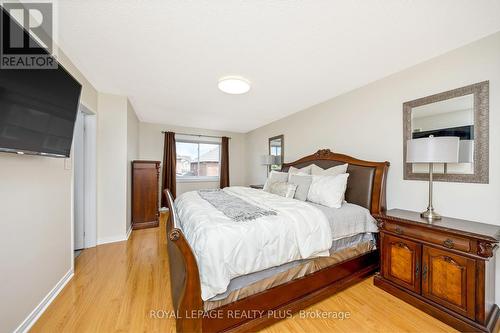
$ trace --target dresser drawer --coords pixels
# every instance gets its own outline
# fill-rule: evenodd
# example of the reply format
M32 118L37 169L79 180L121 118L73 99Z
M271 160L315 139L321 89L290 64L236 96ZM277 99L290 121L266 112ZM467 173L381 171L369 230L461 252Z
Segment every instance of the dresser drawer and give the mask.
M454 249L466 252L470 252L471 248L470 240L469 239L456 236L447 235L436 231L427 229L423 229L416 227L411 227L399 225L396 223L389 221L384 221L382 228L389 232L414 238L432 243L438 245L443 246L447 248Z

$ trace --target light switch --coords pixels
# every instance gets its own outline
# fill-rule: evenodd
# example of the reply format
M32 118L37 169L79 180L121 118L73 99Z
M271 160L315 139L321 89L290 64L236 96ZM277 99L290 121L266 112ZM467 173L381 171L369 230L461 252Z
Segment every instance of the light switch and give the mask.
M64 163L64 169L67 170L71 170L72 166L72 159L70 158L65 158Z

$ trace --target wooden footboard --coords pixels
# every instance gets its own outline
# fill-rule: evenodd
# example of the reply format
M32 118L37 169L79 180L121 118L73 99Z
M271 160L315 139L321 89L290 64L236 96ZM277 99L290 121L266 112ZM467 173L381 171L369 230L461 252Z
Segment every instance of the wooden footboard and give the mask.
M176 328L177 332L202 332L202 322L203 302L201 296L201 287L197 263L193 252L182 232L175 211L174 202L171 194L169 190L165 190L164 194L166 197L170 215L166 224L167 244L169 263L171 293L173 306L176 313Z

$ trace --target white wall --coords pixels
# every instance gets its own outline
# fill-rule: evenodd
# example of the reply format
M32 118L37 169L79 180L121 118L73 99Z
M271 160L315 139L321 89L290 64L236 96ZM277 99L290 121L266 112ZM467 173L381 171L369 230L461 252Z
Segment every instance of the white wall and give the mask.
M97 232L98 244L124 239L126 234L127 204L127 98L122 96L98 93L98 104L99 114L97 120Z
M127 203L126 212L127 216L126 223L126 229L128 234L131 227L131 209L132 205L131 198L131 193L132 173L131 162L139 158L139 121L135 111L129 101L127 101L127 167Z
M61 159L33 156L20 156L0 152L0 205L2 228L0 235L0 332L12 332L22 323L56 285L72 268L72 237L71 232L72 216L72 162ZM63 53L59 50L59 61L83 86L81 102L93 112L97 112L97 92L93 87Z
M145 123L141 122L139 126L139 145L140 159L149 160L154 160L163 161L163 155L164 135L160 132L165 131L172 131L177 133L181 133L201 135L226 136L231 137L229 145L230 185L245 185L245 134L229 132L208 130L195 128L190 128L160 124ZM177 182L177 195L187 191L205 188L217 188L220 182Z
M329 148L334 151L348 154L363 159L377 161L387 160L391 162L387 185L388 208L400 208L420 211L425 209L427 202L427 183L423 181L403 181L403 143L402 106L403 102L486 80L490 80L490 184L436 183L434 189L436 209L444 215L500 225L500 103L500 32L488 37L391 76L302 111L248 133L247 138L247 183L262 183L264 175L259 164L259 155L267 153L267 138L284 133L285 143L285 160L289 162L314 152L320 148ZM497 269L497 304L500 299L500 271Z
M97 235L99 244L116 241L125 240L131 225L131 172L130 161L138 158L138 145L139 121L132 106L126 97L117 95L98 93L98 105L99 111L97 129L97 214L98 228Z
M72 171L64 169L64 160L47 158L36 156L21 156L0 153L0 173L2 177L0 188L2 231L0 235L1 250L0 255L0 332L12 332L42 300L56 284L71 268L71 183Z

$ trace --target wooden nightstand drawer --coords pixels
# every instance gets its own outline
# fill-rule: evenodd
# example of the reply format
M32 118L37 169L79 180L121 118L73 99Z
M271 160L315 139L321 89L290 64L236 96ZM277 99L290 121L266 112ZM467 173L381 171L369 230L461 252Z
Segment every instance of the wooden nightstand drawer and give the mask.
M466 252L470 252L471 248L470 241L469 239L455 236L448 235L438 232L427 229L423 229L418 227L413 227L403 226L393 222L389 221L385 221L382 224L382 228L392 233L422 240L451 249L454 249Z

